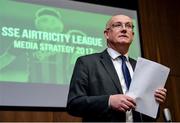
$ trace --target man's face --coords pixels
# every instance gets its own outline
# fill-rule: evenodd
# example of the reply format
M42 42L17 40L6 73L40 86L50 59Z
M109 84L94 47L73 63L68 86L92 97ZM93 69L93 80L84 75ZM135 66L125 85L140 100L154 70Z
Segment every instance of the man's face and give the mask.
M107 28L104 32L106 38L108 42L108 45L119 45L124 46L122 45L128 46L130 45L132 41L134 36L133 27L132 19L127 16L123 15L119 15L112 17L112 18L109 22Z

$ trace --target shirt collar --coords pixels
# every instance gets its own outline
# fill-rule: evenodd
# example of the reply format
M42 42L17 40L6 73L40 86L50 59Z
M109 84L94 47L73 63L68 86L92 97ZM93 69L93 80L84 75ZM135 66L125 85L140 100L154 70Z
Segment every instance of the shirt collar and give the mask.
M113 49L108 47L107 50L107 51L113 60L117 59L121 54L115 50ZM129 61L128 54L127 52L124 56L126 57L127 61Z

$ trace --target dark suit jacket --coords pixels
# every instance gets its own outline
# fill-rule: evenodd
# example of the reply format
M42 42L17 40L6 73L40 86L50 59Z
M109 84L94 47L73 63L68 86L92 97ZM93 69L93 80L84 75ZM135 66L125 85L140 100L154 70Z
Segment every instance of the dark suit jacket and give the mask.
M81 57L77 59L77 60L72 77L70 85L70 88L68 98L67 108L68 112L72 115L83 117L83 121L104 121L102 122L109 121L107 122L114 121L120 121L124 122L125 120L125 113L112 110L108 105L109 96L115 94L123 94L123 93L119 79L113 64L111 60L111 58L106 49L104 52ZM155 119L149 117L141 114L137 112L133 111L133 120L136 121L155 121ZM136 62L136 61L130 58L130 62L134 70Z

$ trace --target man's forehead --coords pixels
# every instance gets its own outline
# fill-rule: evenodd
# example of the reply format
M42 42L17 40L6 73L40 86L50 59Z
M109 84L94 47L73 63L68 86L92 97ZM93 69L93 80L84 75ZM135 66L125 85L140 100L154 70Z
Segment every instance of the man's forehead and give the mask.
M115 15L117 16L113 16L111 19L111 22L132 22L132 19L129 17L125 15Z
M112 16L106 24L106 29L108 27L113 23L119 23L117 22L124 23L133 23L132 20L133 19L125 15L114 15L116 16Z

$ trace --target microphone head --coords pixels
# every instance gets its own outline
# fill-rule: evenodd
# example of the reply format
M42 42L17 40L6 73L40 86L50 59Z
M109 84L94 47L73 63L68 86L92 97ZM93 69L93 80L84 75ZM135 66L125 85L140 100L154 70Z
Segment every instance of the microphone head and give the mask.
M166 107L163 111L163 115L165 120L165 122L172 122L170 110L167 108Z

